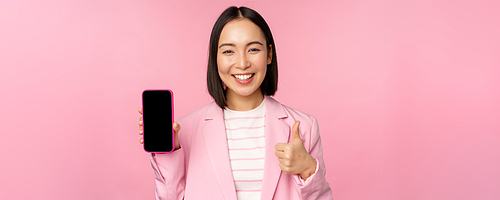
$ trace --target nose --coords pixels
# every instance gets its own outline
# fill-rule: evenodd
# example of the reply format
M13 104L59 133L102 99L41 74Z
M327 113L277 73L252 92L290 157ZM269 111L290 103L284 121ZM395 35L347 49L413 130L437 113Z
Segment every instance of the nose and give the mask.
M249 67L250 67L250 63L247 58L247 55L244 53L239 55L237 60L235 64L235 67L239 69L244 70Z

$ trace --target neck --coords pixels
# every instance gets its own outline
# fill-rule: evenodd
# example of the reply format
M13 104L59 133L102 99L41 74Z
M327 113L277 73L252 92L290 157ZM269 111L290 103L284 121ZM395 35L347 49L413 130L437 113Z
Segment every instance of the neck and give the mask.
M226 98L228 106L227 107L232 110L237 111L247 111L252 110L256 108L261 104L264 99L264 97L261 92L259 88L257 91L252 94L248 96L242 96L238 95L235 93L228 90L226 94Z

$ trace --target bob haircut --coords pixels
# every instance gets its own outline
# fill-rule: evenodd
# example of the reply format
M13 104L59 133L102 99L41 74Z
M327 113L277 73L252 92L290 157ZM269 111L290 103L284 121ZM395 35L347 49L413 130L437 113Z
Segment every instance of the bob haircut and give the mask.
M268 25L261 15L254 10L246 7L237 7L233 6L226 9L219 17L213 27L210 38L209 47L209 53L207 75L207 85L209 93L214 99L218 106L224 109L227 105L225 93L226 91L218 72L217 58L219 38L223 28L227 23L235 19L249 19L263 31L265 37L268 50L270 49L269 45L272 45L272 62L267 65L266 75L260 87L261 91L263 95L274 95L277 90L278 80L278 73L276 55L276 47L270 29Z

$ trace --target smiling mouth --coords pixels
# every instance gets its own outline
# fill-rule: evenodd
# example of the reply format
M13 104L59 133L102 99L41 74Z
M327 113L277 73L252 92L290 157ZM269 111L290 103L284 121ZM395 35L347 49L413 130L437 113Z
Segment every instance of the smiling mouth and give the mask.
M253 77L254 73L250 74L240 75L232 75L232 76L241 81L246 81Z

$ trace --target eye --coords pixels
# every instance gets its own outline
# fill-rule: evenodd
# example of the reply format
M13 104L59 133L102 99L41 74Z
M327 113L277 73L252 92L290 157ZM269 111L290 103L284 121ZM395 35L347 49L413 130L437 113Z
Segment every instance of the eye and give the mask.
M251 52L257 52L261 50L257 48L256 48L252 48L248 51Z
M222 52L222 54L235 53L231 50L226 50Z

